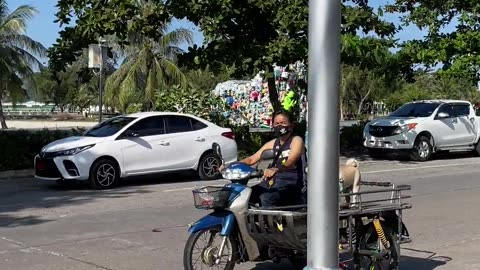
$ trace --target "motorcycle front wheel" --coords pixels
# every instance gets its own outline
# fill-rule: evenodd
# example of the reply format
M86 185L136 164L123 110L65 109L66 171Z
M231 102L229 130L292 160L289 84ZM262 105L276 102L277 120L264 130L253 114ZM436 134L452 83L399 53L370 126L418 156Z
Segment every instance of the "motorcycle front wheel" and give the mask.
M220 257L218 255L223 239L220 235L220 228L216 227L213 227L196 232L190 235L185 246L184 253L184 269L187 270L202 269L229 270L233 270L238 257L238 246L235 238L230 235L226 239L223 251Z

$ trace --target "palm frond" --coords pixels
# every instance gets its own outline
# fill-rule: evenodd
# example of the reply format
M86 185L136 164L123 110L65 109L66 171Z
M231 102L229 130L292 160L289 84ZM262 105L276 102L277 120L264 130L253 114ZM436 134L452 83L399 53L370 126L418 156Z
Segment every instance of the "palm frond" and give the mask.
M29 5L21 5L15 10L7 16L5 18L0 26L0 33L14 33L21 34L25 33L27 26L27 22L35 16L39 12L35 8Z
M160 59L156 59L155 62L156 66L157 64L157 69L161 70L163 71L165 75L163 81L167 85L178 84L185 88L188 84L187 78L183 72L177 67L175 63L166 58L162 58Z
M170 46L178 46L184 43L188 43L186 44L191 45L194 43L193 38L193 32L185 28L179 28L166 34L162 37L159 39L158 43L160 44L161 48L165 49L169 47Z

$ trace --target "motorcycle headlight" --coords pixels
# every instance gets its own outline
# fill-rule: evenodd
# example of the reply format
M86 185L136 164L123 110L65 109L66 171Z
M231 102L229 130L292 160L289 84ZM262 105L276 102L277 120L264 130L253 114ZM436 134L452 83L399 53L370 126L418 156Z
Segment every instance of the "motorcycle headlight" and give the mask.
M56 156L68 156L77 154L95 146L95 144L91 144L93 145L90 145L74 148L66 150L56 152Z
M222 174L223 178L229 180L237 180L247 178L250 174L250 172L239 169L226 169Z

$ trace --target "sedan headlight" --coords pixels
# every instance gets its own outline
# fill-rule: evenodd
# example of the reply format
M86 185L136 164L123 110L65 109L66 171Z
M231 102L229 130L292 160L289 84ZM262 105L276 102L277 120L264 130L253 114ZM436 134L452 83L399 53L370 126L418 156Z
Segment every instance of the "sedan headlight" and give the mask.
M56 152L55 155L56 156L68 156L77 154L95 146L95 144L91 144L91 145L84 146L70 149Z
M413 129L415 129L415 128L417 124L418 123L411 123L401 126L399 126L396 130L395 128L394 134L401 134L409 131Z

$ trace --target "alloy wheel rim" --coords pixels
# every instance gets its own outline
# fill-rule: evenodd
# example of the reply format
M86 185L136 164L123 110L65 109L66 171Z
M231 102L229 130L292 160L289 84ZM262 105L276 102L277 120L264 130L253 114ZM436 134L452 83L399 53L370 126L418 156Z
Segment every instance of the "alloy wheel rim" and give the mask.
M217 159L213 157L207 157L203 163L202 168L205 175L209 177L213 177L216 175L220 165Z
M430 148L427 142L425 141L421 141L418 147L418 153L421 158L425 158L429 155L430 149Z
M100 185L104 187L108 187L112 185L115 180L116 172L115 173L115 168L110 164L103 164L98 168L97 173L97 181Z

